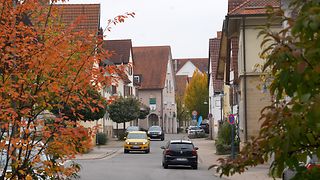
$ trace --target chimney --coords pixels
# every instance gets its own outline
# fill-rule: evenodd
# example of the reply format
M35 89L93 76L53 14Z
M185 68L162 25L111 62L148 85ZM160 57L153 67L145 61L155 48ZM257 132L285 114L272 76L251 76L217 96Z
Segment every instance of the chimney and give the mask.
M240 5L247 0L228 0L228 13Z
M217 38L220 39L221 39L222 33L221 31L217 31Z

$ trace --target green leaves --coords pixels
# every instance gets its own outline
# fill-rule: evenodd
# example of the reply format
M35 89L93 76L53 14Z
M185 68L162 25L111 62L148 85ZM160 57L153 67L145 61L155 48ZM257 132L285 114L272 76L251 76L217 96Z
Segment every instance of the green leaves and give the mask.
M140 103L136 98L132 97L125 98L121 97L111 103L108 107L108 112L110 117L114 122L121 123L127 122L138 119L138 118L140 115Z

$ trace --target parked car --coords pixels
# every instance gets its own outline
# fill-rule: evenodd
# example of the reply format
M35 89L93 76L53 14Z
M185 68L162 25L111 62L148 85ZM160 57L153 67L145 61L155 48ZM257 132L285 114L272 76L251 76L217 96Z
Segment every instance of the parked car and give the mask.
M307 170L311 170L313 168L319 168L320 171L320 162L317 156L315 155L310 156L312 157L307 156L307 158L306 163L302 162L301 162L299 166L305 166ZM282 174L282 179L285 180L289 180L293 178L296 174L297 173L295 169L291 169L287 167L288 168L285 168Z
M204 128L205 133L208 134L209 134L209 123L201 123L200 126L203 130Z
M188 133L188 137L191 138L201 137L205 136L205 132L204 129L200 128L202 127L193 126L189 126Z
M129 126L126 128L125 135L126 137L128 133L128 132L135 131L140 131L141 130L139 126Z
M125 139L124 148L124 153L129 153L129 151L144 151L145 153L149 153L150 151L150 139L147 135L146 132L142 131L130 131Z
M187 140L170 140L165 146L161 146L161 149L163 149L163 153L162 164L163 168L167 169L169 165L183 165L190 166L194 169L198 169L198 154L197 152L198 148L194 146L194 145L191 141Z
M148 136L152 139L161 139L162 142L165 138L164 132L163 132L161 127L159 126L151 126L148 130L147 135L148 133Z

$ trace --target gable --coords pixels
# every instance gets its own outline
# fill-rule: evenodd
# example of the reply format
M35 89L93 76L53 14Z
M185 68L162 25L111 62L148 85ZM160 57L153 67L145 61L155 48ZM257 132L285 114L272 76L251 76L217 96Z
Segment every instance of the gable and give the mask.
M192 62L189 61L185 63L176 74L178 76L187 75L185 76L192 77L194 72L194 71L198 69Z
M136 75L140 75L141 76L141 80L139 89L163 89L165 85L165 81L168 68L168 61L171 60L171 50L170 46L146 46L144 47L133 47L134 70L134 74Z

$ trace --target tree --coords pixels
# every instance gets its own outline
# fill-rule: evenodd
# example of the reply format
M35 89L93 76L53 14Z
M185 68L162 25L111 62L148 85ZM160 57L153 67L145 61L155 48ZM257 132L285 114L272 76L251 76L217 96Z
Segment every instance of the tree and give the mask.
M77 106L81 104L83 104L81 105L88 108L79 109L74 113L71 109L73 108L70 106L66 105L61 109L56 108L51 110L57 117L60 113L63 114L71 120L74 121L80 120L83 121L91 121L98 120L101 118L103 118L106 112L107 104L107 102L104 97L102 97L100 93L97 91L93 89L88 89L90 90L87 90L86 94L79 94L79 98L81 97L85 96L88 100L87 102L82 101L82 97L79 102L75 102L74 101L73 106Z
M305 162L308 156L315 154L320 158L320 110L320 52L320 23L319 19L320 9L320 2L315 0L306 1L300 0L291 1L289 10L292 10L296 17L287 17L283 10L278 11L271 8L269 10L271 19L280 18L288 25L279 32L271 32L269 26L260 32L265 39L260 46L266 46L262 53L262 57L266 60L263 70L271 75L270 93L274 98L274 103L264 108L262 112L260 120L263 121L259 135L246 145L236 159L220 159L220 164L218 168L222 175L230 175L243 172L249 166L254 166L268 161L271 155L274 157L273 162L270 168L273 175L279 176L286 166L295 169L297 172L295 179L320 179L320 171L316 169L308 170L304 167L299 166L299 162Z
M103 86L111 83L115 68L105 68L97 66L101 60L107 58L109 53L100 48L102 39L96 32L80 31L74 31L78 21L69 27L65 27L57 19L57 9L52 4L58 1L28 1L16 0L14 1L0 1L0 125L0 140L1 170L0 179L30 179L44 176L59 179L72 175L79 170L78 166L62 167L61 162L74 158L76 154L83 152L86 148L90 148L93 129L87 129L75 122L67 121L71 118L69 114L61 114L61 116L51 116L46 119L41 118L44 112L53 109L62 109L69 106L74 116L80 116L79 112L88 108L93 109L102 106L101 102L90 102L91 97L84 96L91 87L97 91ZM112 20L109 24L121 22L128 16L124 15ZM40 157L44 154L55 158L48 160ZM105 73L111 75L106 77ZM48 119L52 123L47 123Z
M142 103L140 103L140 108L139 117L137 118L141 119L145 119L147 116L148 115L150 114L150 108L144 104Z
M194 110L198 112L198 116L202 116L203 118L207 117L208 113L208 103L204 102L208 102L209 96L208 91L208 87L207 83L208 83L207 75L204 73L202 73L197 70L194 73L191 80L186 89L184 98L185 106L188 108L190 112Z
M177 109L177 118L179 122L179 126L181 126L183 121L189 121L191 119L190 116L189 110L185 107L184 103L183 98L182 96L176 95Z
M118 123L123 123L125 129L125 123L130 121L138 119L138 118L140 115L140 101L133 97L123 98L125 97L119 97L119 98L115 100L109 105L107 110L109 114L110 119L115 122Z

